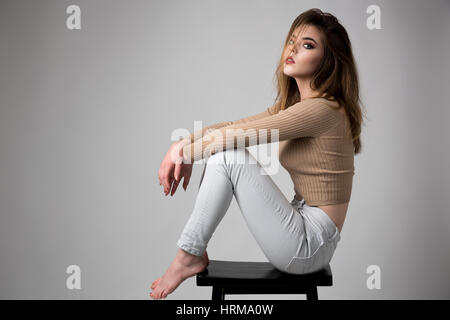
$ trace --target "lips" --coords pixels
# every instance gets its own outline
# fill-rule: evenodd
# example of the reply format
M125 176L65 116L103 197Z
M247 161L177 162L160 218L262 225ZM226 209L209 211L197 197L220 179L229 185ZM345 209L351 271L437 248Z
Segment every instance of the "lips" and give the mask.
M295 61L292 57L288 57L285 62L288 64L291 63L295 63Z

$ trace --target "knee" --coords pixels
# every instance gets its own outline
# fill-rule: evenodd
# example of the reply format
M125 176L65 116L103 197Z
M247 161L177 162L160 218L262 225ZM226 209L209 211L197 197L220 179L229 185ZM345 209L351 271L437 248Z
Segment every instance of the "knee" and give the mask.
M248 163L249 156L250 154L247 149L241 149L228 149L223 151L217 152L210 156L207 160L207 165L211 165L220 166L224 168L228 171L233 166L237 164L241 164Z
M223 164L230 164L228 165L237 164L241 164L248 163L250 153L249 152L246 148L238 148L236 149L229 149L219 152L218 152L211 156L214 157L212 162L218 161Z
M232 158L236 156L237 155L244 155L248 153L248 150L245 148L239 148L235 149L230 149L223 151L224 154L226 158Z
M217 152L210 156L207 162L207 166L210 166L211 170L213 167L216 173L217 172L231 179L232 183L236 177L243 172L242 170L250 164L257 164L256 160L247 149L243 148L238 148L236 149L228 149L223 151Z

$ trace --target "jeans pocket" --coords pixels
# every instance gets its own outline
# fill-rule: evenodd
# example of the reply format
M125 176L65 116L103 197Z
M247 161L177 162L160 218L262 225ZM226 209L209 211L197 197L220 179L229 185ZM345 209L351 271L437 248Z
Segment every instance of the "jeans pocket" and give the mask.
M322 269L329 263L333 254L335 246L333 241L323 241L317 249L311 255L306 257L296 256L293 257L285 268L287 273L298 274L303 274L312 273Z

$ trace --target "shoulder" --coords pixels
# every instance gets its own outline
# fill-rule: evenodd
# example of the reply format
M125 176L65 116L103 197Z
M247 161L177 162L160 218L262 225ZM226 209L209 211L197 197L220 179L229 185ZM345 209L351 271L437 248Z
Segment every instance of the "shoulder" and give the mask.
M342 107L338 102L334 100L330 100L323 98L312 98L314 99L309 99L310 101L310 105L314 107L315 108L314 110L323 114L327 113L337 118L342 118L340 117L345 116L345 108Z
M323 98L312 98L310 99L306 99L295 104L286 109L287 110L291 109L291 112L298 112L311 114L322 115L331 115L338 116L339 112L339 105L337 102L328 100Z
M271 107L267 108L268 113L271 115L275 115L278 111L278 109L276 104L272 105Z
M328 114L337 116L340 109L342 109L336 101L332 101L322 98L311 98L303 100L292 105L283 110L278 110L276 104L266 109L270 113L268 114L274 115L280 112L283 113L308 113L312 114L323 115Z
M298 102L301 103L302 103L310 105L315 105L326 106L331 109L334 110L338 110L340 107L339 103L336 101L323 98L311 98Z

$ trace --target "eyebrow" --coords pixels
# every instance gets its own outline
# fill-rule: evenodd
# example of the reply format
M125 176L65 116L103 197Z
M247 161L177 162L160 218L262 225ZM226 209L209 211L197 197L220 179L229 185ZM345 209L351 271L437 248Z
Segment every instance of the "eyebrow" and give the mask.
M311 40L317 44L318 44L313 38L309 37L304 37L301 39L306 40ZM296 37L295 33L294 35L293 33L291 37L293 36Z

